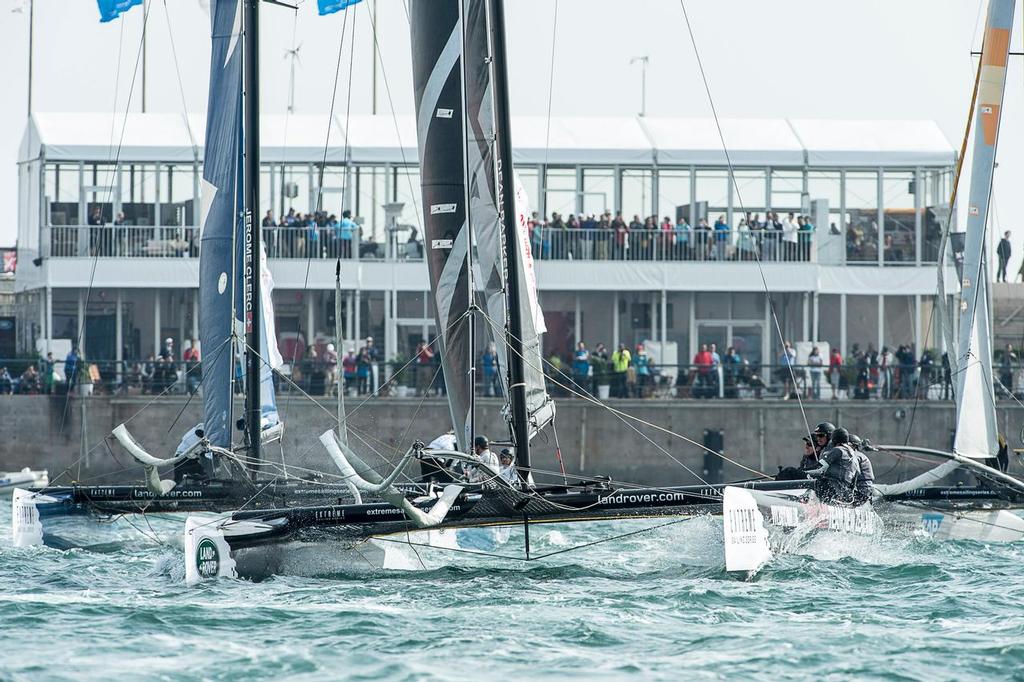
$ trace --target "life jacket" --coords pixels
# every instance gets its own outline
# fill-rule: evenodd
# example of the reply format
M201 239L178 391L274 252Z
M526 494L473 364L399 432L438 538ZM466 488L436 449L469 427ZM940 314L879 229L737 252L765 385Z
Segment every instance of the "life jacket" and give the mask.
M859 473L859 464L854 450L847 444L841 444L834 447L824 453L823 458L829 465L823 475L832 481L845 487L852 488Z

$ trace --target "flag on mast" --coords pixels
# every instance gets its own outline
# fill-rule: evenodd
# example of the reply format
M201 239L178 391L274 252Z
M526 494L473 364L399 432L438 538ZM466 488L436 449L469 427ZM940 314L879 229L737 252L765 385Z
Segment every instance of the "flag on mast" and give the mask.
M334 13L345 9L362 1L363 0L317 0L319 15L322 16Z
M101 23L106 23L118 18L121 14L129 10L134 6L143 4L143 0L97 0L100 16Z

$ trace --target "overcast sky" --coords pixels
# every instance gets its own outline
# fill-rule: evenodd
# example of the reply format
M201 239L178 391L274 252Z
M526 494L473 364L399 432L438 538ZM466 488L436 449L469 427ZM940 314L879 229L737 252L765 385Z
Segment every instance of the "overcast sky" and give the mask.
M971 50L981 46L984 0L685 0L719 115L729 117L804 117L858 119L934 119L955 147L959 147L974 74ZM647 111L652 115L705 116L710 114L679 0L507 0L513 111L522 114L547 114L549 75L553 73L553 115L635 114L640 108L640 70L629 57L650 54ZM135 7L120 20L100 25L95 0L35 0L35 46L32 107L37 111L125 111L142 30L143 8ZM301 43L301 61L296 80L296 108L299 113L325 113L329 110L343 13L319 18L313 0L304 1L297 12L268 5L262 11L262 106L266 112L283 112L287 106L289 73L286 49ZM209 20L198 0L150 0L147 54L147 110L164 112L201 111L206 107L209 51ZM29 0L0 0L0 44L4 45L5 106L0 111L0 245L11 245L16 239L16 157L27 114L28 11L11 11ZM996 226L1014 230L1015 262L1024 251L1024 225L1014 225L1012 197L1024 180L1024 158L1016 151L1024 140L1024 91L1020 58L1011 58L994 202ZM379 0L377 29L383 65L377 106L380 112L413 112L408 20L403 0ZM352 86L352 113L371 112L372 34L366 1L348 17L359 28ZM184 105L172 57L172 34L184 85ZM130 109L141 109L141 75L131 96ZM343 73L338 96L344 98L349 86ZM120 51L120 87L114 88Z

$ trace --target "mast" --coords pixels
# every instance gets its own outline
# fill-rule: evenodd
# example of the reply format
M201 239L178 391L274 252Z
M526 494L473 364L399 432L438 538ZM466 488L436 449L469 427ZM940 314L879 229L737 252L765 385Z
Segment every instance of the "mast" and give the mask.
M957 418L954 452L965 457L986 458L994 456L998 448L992 364L991 314L988 255L986 251L987 220L991 196L1014 12L1015 0L993 0L989 6L978 81L976 122L961 284L961 312L957 359Z
M504 0L487 0L490 30L492 60L492 78L496 135L497 196L502 228L507 293L506 342L509 349L507 364L509 397L512 419L512 433L520 475L527 479L530 465L529 436L530 427L526 399L526 387L520 281L518 274L520 267L519 234L515 201L515 189L511 142L507 56L505 40Z
M243 258L244 280L243 304L246 350L245 355L246 371L245 419L247 438L247 452L252 468L261 457L261 402L260 398L261 368L260 350L261 346L261 306L260 277L261 230L255 226L255 214L259 206L259 54L259 0L243 0L243 120L244 164L243 177L244 197L243 201L244 231Z
M468 246L466 256L467 271L468 311L468 344L469 404L467 430L470 437L467 441L467 452L471 452L476 435L476 392L477 380L476 363L478 351L476 344L476 305L473 254L474 247L470 184L471 180L468 153L470 130L469 117L469 107L467 103L467 64L469 52L467 41L467 18L464 1L459 0L459 22L461 33L462 56L459 61L461 70L460 81L462 108L462 142L463 166L465 173L464 192L466 231Z

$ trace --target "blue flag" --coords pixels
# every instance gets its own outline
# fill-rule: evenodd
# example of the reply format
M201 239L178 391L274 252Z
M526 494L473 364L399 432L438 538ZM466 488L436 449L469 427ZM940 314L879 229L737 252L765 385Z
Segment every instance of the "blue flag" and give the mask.
M357 3L361 2L361 0L317 0L319 13L322 16L337 12Z
M97 0L100 14L100 19L101 23L109 22L117 18L124 12L134 6L143 4L143 0Z

